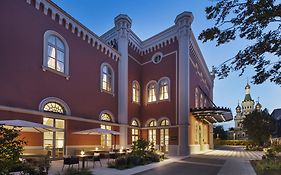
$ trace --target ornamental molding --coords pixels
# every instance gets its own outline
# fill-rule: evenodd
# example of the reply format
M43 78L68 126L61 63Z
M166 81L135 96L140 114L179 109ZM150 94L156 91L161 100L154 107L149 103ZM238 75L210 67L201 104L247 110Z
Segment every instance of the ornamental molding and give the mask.
M33 6L47 16L51 17L52 20L56 21L60 25L62 25L68 30L78 37L79 37L95 48L111 58L117 62L120 57L120 53L113 48L109 45L103 42L104 41L100 38L94 33L89 29L75 19L51 1L45 0L26 0L27 3Z

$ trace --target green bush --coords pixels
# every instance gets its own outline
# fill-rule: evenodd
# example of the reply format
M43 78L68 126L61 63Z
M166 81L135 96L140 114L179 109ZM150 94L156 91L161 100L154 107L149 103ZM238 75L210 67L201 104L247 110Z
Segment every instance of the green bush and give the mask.
M252 164L258 175L279 175L281 171L281 158L273 160L268 159L260 160L251 161Z
M9 129L2 126L0 126L0 174L9 174L9 170L10 172L14 166L15 165L19 163L19 160L21 153L22 155L23 147L26 143L27 142L19 138L20 132L21 131L15 128Z
M216 139L215 142L216 145L224 145L239 146L245 146L254 145L254 142L250 140L220 140Z
M133 142L132 148L132 152L129 154L122 156L118 157L115 161L116 162L110 162L108 163L108 167L112 168L121 169L125 169L140 165L145 165L154 162L159 162L160 160L160 155L159 155L156 153L153 145L150 145L148 141L141 139L140 140Z

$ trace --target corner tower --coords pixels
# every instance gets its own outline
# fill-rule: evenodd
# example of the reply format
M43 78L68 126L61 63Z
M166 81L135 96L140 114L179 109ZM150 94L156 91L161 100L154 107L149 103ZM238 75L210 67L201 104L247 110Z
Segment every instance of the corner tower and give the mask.
M177 36L179 48L179 53L178 57L179 61L179 68L178 72L179 78L179 89L178 95L179 99L178 114L179 134L179 138L178 155L189 155L188 140L188 125L190 109L190 105L189 101L190 95L189 96L190 80L189 55L189 51L191 32L191 25L193 21L193 14L190 12L183 12L177 16L175 20L175 24L177 29Z
M129 16L128 16L124 14L121 14L114 18L116 31L117 33L117 37L118 51L120 52L121 56L118 65L118 120L119 124L128 124L128 48L129 34L131 27L132 21ZM121 126L120 129L120 133L123 137L120 137L120 147L127 147L128 142L127 139L128 130L126 126Z

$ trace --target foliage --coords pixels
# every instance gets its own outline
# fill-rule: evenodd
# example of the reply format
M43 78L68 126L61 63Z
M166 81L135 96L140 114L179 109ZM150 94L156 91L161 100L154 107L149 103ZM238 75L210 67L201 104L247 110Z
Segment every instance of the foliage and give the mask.
M90 170L85 168L79 169L79 170L74 168L70 168L66 170L62 175L90 175L92 174ZM55 175L61 175L59 172Z
M249 140L215 140L215 144L218 145L225 145L240 146L248 146L253 144L253 141Z
M219 138L220 139L226 140L227 138L227 133L224 129L222 125L217 125L219 126L215 126L213 129L213 138L215 139Z
M132 147L132 152L126 155L118 157L114 162L110 162L108 163L108 167L112 168L123 169L131 168L135 166L148 164L154 162L159 162L160 160L160 155L155 152L154 146L147 141L143 139L139 139L139 140L133 142Z
M48 154L49 155L39 157L27 158L24 161L22 165L22 169L24 173L24 174L37 175L41 175L48 174L48 169L49 171L51 161L50 160L50 155Z
M216 4L210 6L205 9L207 19L216 21L213 27L203 30L198 38L204 42L216 40L217 46L228 43L238 38L239 38L251 41L252 45L249 45L245 48L239 51L234 57L227 60L216 68L215 72L221 79L227 77L231 71L241 71L240 75L242 75L247 67L254 67L256 74L252 76L255 84L261 84L267 79L280 85L281 83L281 60L277 58L281 56L281 4L273 0L221 0L216 2ZM269 54L273 56L272 59L268 58Z
M268 159L258 160L251 161L252 164L258 175L279 175L281 171L281 158L273 160Z
M247 115L246 116L243 122L243 128L246 132L248 135L249 139L253 140L256 144L260 146L264 146L269 140L271 133L274 132L275 128L275 121L269 114L266 110L262 111L260 111L254 110L253 112Z
M9 129L2 126L0 126L0 174L9 174L10 169L16 164L20 163L19 162L20 155L22 154L23 148L23 146L27 143L24 140L19 138L20 132L20 130L13 128Z

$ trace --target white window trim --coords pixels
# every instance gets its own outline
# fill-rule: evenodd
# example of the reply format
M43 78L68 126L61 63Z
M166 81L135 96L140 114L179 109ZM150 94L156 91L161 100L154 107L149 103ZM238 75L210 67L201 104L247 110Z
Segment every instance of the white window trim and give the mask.
M69 47L65 39L58 33L52 30L48 30L44 33L43 40L43 61L42 70L45 71L49 71L64 77L68 80L70 78L69 71ZM65 52L64 73L58 71L53 69L49 68L47 63L48 61L48 45L47 40L50 35L53 35L59 38L63 43L65 47Z
M171 122L169 118L167 117L163 117L159 118L157 122L157 126L161 126L161 122L164 120L168 120L169 124L168 126L171 126Z
M139 104L140 106L141 95L140 97L141 93L141 88L139 82L136 80L135 80L132 82L132 103ZM133 89L134 83L136 83L137 84L139 88L138 97L138 99L139 97L138 102L135 102L133 99L134 98Z
M100 88L101 92L104 92L110 94L114 96L114 92L115 86L114 87L115 75L114 70L111 65L105 62L101 64L100 69ZM102 81L103 76L102 78L103 74L103 70L102 70L104 66L108 66L111 70L112 74L111 80L111 84L112 88L111 86L111 91L104 90L102 87L103 79Z
M64 108L66 115L71 115L71 112L69 106L68 107L67 103L60 99L56 97L48 97L44 99L40 102L39 107L39 111L45 112L44 111L44 107L47 103L52 102L58 103L59 104Z
M162 61L163 57L163 53L161 52L157 52L152 56L151 60L154 64L158 64ZM161 57L160 61L159 62L155 62L154 58L157 56L160 55Z
M145 127L154 128L160 126L157 124L159 124L155 118L151 118L147 120L145 124ZM151 121L156 121L156 126L152 126L154 127L148 125L151 123L149 122L153 122Z
M200 96L199 98L199 93L198 88L195 88L195 94L194 92L195 96L195 100L194 98L195 102L195 105L194 103L195 108L199 108L200 105L199 102L200 104L199 100Z
M154 80L149 81L146 85L146 104L151 104L158 103L158 82ZM151 83L155 83L156 87L155 91L156 89L156 95L155 93L156 97L156 101L150 102L148 102L148 95L149 95L148 91L148 87Z
M171 101L171 95L170 92L171 94L170 86L171 88L170 83L170 78L168 77L163 77L159 79L158 84L158 101L160 102ZM160 82L163 80L168 80L168 99L166 99L160 100L160 84L161 86Z

